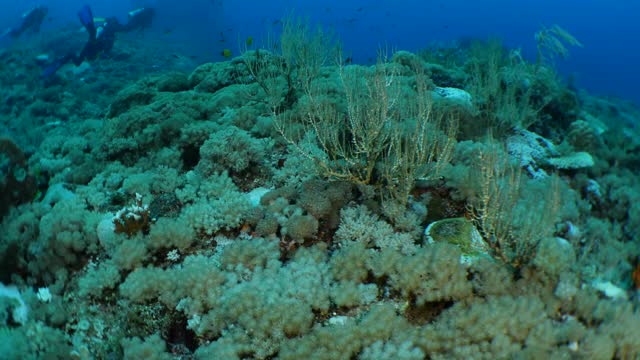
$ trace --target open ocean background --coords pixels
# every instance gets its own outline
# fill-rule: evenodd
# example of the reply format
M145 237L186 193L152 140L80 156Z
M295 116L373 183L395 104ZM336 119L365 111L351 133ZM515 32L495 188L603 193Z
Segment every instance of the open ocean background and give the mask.
M374 59L376 51L380 46L413 51L435 44L453 44L459 39L498 37L509 47L521 48L525 57L533 61L535 57L534 33L543 25L558 24L569 31L584 44L584 48L570 48L570 59L558 61L557 66L561 74L572 79L578 87L584 88L594 94L624 98L640 104L640 69L640 50L637 40L640 30L640 2L629 0L587 0L535 1L485 0L480 1L378 0L363 1L351 0L302 1L280 0L258 1L185 0L129 1L87 1L65 0L36 2L1 0L0 29L15 25L23 12L38 3L49 6L49 18L43 26L43 36L64 26L80 26L75 14L85 2L93 8L95 17L117 16L124 20L127 12L140 6L153 6L158 10L153 29L143 34L151 39L167 42L203 62L222 59L221 52L229 48L234 56L239 54L238 47L250 36L259 47L265 34L277 34L281 18L292 11L334 31L344 44L345 52L351 55L355 63L366 63ZM30 41L28 36L21 41Z

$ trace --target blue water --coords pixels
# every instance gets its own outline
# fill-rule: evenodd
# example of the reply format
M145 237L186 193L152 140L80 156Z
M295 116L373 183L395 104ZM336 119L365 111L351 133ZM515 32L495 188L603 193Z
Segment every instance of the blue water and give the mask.
M556 63L562 75L574 77L577 84L595 94L622 97L640 103L640 93L637 89L640 77L637 66L640 62L640 49L637 45L637 37L640 32L640 2L628 0L607 1L599 0L530 1L494 0L475 1L455 0L442 1L410 0L399 1L385 0L361 1L353 0L301 1L282 0L260 1L186 0L126 1L96 1L67 0L39 2L50 7L50 15L42 29L52 32L64 25L77 22L74 14L85 3L91 5L96 16L117 16L124 20L127 11L139 6L155 6L159 11L154 27L158 37L172 44L179 43L192 55L198 55L203 61L220 60L222 49L231 49L236 55L238 44L251 35L258 45L263 34L276 32L281 18L291 11L334 30L356 62L366 62L375 57L375 52L381 44L396 49L416 50L434 43L447 43L462 38L485 38L496 35L508 46L522 48L524 55L533 60L535 52L534 33L543 25L557 24L568 30L584 44L584 48L572 48L570 58ZM1 0L0 29L15 25L21 13L37 2Z

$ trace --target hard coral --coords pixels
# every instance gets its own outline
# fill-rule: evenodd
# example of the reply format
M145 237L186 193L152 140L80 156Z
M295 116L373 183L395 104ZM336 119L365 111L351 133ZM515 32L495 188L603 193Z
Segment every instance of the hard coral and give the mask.
M135 204L129 207L126 207L117 212L113 218L113 222L115 226L115 233L119 234L124 233L129 237L141 231L145 235L149 233L150 227L150 215L148 205L142 205L142 197L140 194L136 194Z

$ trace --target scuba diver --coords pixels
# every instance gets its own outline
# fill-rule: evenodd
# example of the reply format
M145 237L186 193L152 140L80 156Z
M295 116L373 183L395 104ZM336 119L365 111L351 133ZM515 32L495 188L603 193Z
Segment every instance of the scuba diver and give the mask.
M139 8L128 13L129 19L127 23L122 27L122 32L130 32L136 30L141 30L150 27L154 16L155 16L155 9L151 8Z
M20 24L17 28L8 28L4 33L0 34L0 39L9 36L16 38L28 30L30 30L35 33L39 32L42 23L46 17L48 13L48 8L40 5L33 6L33 8L22 15L22 20Z
M110 51L113 47L118 32L128 32L149 27L155 14L155 10L151 8L144 8L133 11L129 13L129 19L127 23L123 25L114 16L97 23L94 19L91 9L87 4L78 12L79 19L89 34L89 38L79 54L73 53L68 54L63 57L56 60L45 68L42 73L42 78L49 78L55 74L59 68L70 62L78 67L84 60L92 61L96 59L101 55Z

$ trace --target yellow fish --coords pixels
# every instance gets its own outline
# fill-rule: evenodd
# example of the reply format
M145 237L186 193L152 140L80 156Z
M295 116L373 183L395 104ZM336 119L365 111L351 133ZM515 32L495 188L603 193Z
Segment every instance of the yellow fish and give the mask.
M221 55L225 58L227 59L231 57L232 55L232 53L230 49L224 49L223 51L222 49Z

